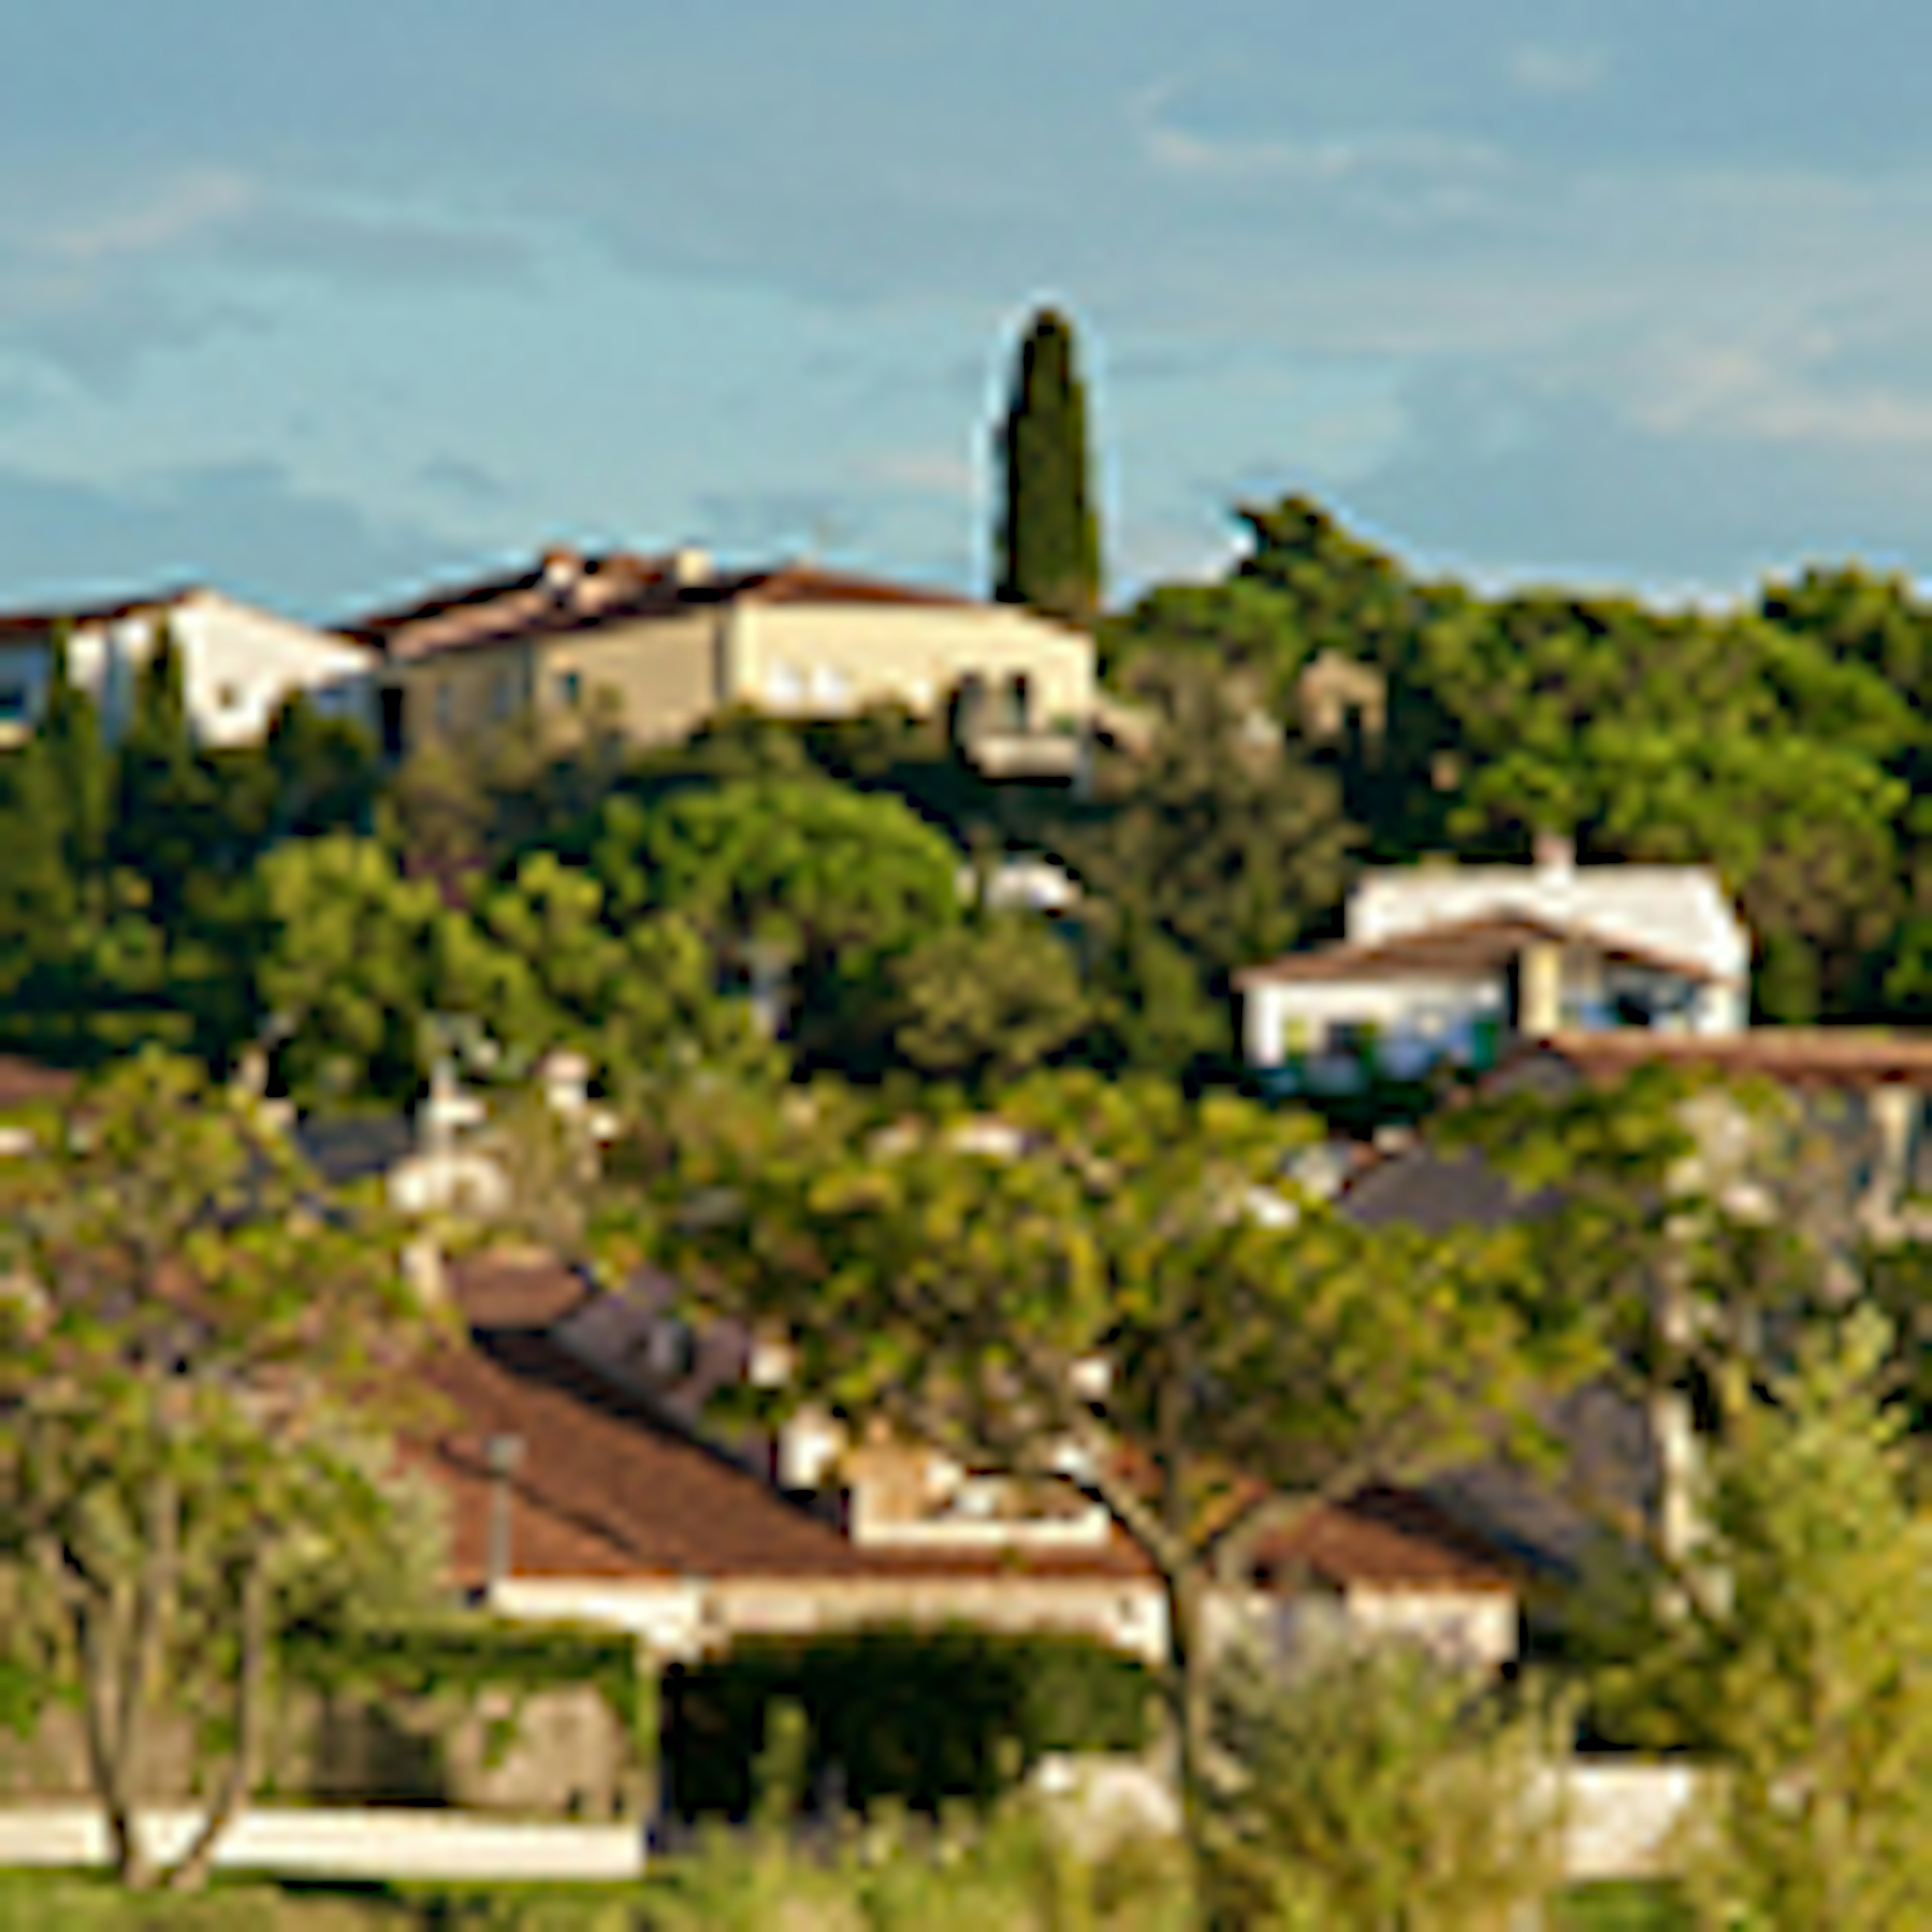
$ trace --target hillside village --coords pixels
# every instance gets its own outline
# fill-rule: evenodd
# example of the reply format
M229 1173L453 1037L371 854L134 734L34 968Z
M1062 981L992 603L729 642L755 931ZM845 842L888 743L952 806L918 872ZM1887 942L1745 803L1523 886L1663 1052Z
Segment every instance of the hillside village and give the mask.
M1932 852L1916 791L1932 744L1932 609L1904 581L1819 568L1724 613L1423 581L1304 498L1241 509L1250 547L1225 578L1102 610L1093 536L1010 476L1000 594L987 600L809 561L562 548L321 629L206 586L0 620L0 1864L8 1806L86 1802L128 1882L160 1882L143 1807L206 1815L177 1871L198 1880L247 1807L322 1801L628 1824L674 1847L704 1818L747 1819L785 1710L808 1712L792 1802L805 1817L1114 1777L1138 1832L1178 1833L1204 1870L1252 1828L1238 1744L1244 1698L1390 1652L1514 1722L1555 1684L1558 1759L1622 1774L1670 1754L1731 1766L1774 1821L1816 1740L1750 1720L1809 1696L1784 1619L1845 1646L1850 1732L1917 1741L1872 1830L1932 1832L1923 1570L1880 1560L1923 1549ZM1570 1876L1652 1876L1670 1838L1579 1779L1644 1847ZM1808 1535L1862 1606L1810 1601L1834 1580L1777 1568ZM907 1688L896 1716L856 1688L870 1670Z

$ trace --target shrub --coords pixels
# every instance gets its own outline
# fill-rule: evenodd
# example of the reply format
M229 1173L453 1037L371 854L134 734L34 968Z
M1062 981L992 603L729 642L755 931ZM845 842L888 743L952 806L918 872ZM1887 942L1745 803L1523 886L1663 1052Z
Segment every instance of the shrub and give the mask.
M748 1816L754 1798L754 1768L774 1706L789 1701L803 1712L808 1731L804 1789L823 1795L835 1782L844 1802L862 1811L886 1796L928 1813L950 1798L987 1804L1047 1752L1080 1750L1139 1750L1148 1742L1152 1682L1144 1666L1090 1637L1055 1634L1006 1635L956 1628L927 1630L890 1627L801 1640L747 1638L723 1658L669 1672L664 1685L663 1763L670 1808L680 1816Z
M1225 1673L1219 1739L1234 1770L1216 1796L1207 1875L1234 1922L1271 1932L1396 1932L1420 1924L1435 1932L1498 1932L1542 1905L1560 1880L1562 1831L1553 1786L1538 1775L1554 1755L1557 1728L1504 1704L1418 1646L1393 1643L1336 1652L1284 1678L1261 1669Z

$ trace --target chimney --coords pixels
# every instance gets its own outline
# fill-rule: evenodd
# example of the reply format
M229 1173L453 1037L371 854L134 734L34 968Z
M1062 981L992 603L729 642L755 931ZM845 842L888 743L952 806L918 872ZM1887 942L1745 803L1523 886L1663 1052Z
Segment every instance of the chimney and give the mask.
M1575 845L1570 835L1546 829L1537 831L1533 841L1533 861L1538 873L1552 877L1568 877L1575 870Z
M524 1442L520 1436L510 1433L491 1433L485 1442L486 1462L490 1481L486 1576L486 1588L492 1595L511 1574L512 1558L511 1535L511 1480L524 1459Z
M544 587L562 598L570 594L584 573L585 560L579 553L570 548L560 547L546 551L542 560L542 580Z
M572 1122L581 1120L587 1112L590 1063L584 1055L567 1049L554 1049L539 1062L537 1070L548 1104L559 1118Z
M1538 939L1526 945L1518 958L1518 1031L1528 1039L1544 1039L1561 1030L1563 948L1559 940Z
M671 552L668 561L668 574L679 588L692 588L705 584L712 576L712 562L708 551L694 546L681 546Z

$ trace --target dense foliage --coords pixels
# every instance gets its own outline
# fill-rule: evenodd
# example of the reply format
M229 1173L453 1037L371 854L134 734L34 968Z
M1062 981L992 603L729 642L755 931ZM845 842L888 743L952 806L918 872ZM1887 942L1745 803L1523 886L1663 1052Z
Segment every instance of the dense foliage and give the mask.
M34 1670L43 1696L70 1690L83 1716L88 1768L118 1873L136 1887L160 1876L134 1824L155 1734L168 1720L210 1724L226 1743L203 1762L203 1816L170 1882L197 1882L258 1774L266 1680L275 1633L293 1606L341 1592L392 1601L434 1562L434 1541L395 1480L386 1426L399 1416L412 1359L434 1340L435 1320L399 1276L398 1228L372 1200L328 1194L246 1100L208 1085L194 1066L149 1051L106 1074L0 1165L0 1649Z
M1244 512L1253 547L1222 584L1157 589L1102 628L1113 674L1177 658L1244 676L1292 736L1302 732L1297 680L1324 651L1374 668L1387 680L1387 728L1378 740L1331 748L1349 806L1378 858L1399 863L1430 850L1520 856L1538 829L1572 832L1586 859L1711 862L1739 897L1760 947L1757 993L1765 1018L1916 1016L1924 1011L1928 822L1910 804L1926 757L1932 611L1906 582L1843 567L1768 584L1752 606L1666 610L1626 597L1531 590L1484 596L1456 584L1422 582L1304 499Z
M443 747L386 771L353 729L292 704L260 748L210 752L190 742L177 653L162 627L115 746L56 644L54 686L38 731L0 760L0 1046L86 1066L153 1040L224 1067L256 1039L276 1047L279 1078L309 1102L404 1099L422 1078L425 1019L455 1013L488 1024L509 1069L552 1043L580 1046L605 1080L650 1076L687 1040L700 1055L740 1052L747 1002L800 1066L872 1080L895 1070L978 1082L1054 1060L1210 1077L1234 1070L1230 977L1242 967L1333 934L1354 867L1440 853L1521 858L1537 829L1571 831L1585 859L1709 862L1738 897L1760 946L1754 981L1761 1018L1922 1018L1932 1007L1932 812L1914 797L1932 764L1932 610L1904 579L1814 567L1732 608L1665 610L1626 597L1535 590L1491 593L1420 577L1304 499L1243 510L1250 548L1220 583L1160 586L1100 627L1103 664L1127 720L1095 745L1084 787L988 782L934 721L890 710L812 724L727 716L683 745L640 753L593 720L573 742L548 742L526 719L458 754ZM1075 919L975 922L960 880L1010 855L1055 860L1082 891ZM1304 676L1318 660L1372 672L1386 699L1337 731L1307 704ZM1072 354L1042 319L1034 388Z
M1087 1637L1041 1634L1009 1635L966 1628L926 1629L882 1627L802 1639L742 1638L722 1658L672 1670L664 1688L663 1772L670 1803L679 1816L748 1817L757 1794L755 1772L776 1709L789 1702L802 1714L807 1739L802 1800L827 1798L836 1784L847 1803L865 1810L890 1797L928 1813L949 1799L988 1803L1049 1751L1140 1750L1149 1743L1155 1682L1144 1666Z

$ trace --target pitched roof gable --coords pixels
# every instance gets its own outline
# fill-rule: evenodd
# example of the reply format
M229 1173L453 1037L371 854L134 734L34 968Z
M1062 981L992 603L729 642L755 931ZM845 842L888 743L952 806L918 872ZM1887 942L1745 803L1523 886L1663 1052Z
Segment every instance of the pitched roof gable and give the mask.
M861 1580L1015 1578L1148 1580L1146 1561L1118 1534L1101 1545L944 1548L856 1544L833 1522L781 1494L762 1478L620 1390L533 1327L516 1324L481 1330L436 1357L425 1374L446 1406L446 1421L410 1454L449 1498L456 1580L474 1584L484 1575L491 1485L487 1444L493 1434L518 1436L524 1454L512 1483L513 1568L518 1576L619 1579ZM1342 1504L1317 1508L1262 1547L1280 1574L1313 1576L1336 1587L1504 1591L1513 1587L1507 1571L1472 1538L1408 1492L1376 1488Z
M908 609L988 608L955 592L795 562L758 570L728 572L696 568L676 553L654 556L620 550L590 557L572 550L555 550L527 568L482 578L408 604L368 614L341 627L344 634L380 648L395 661L406 662L455 650L484 648L730 604L865 606Z
M1242 990L1264 985L1482 977L1502 971L1526 947L1539 944L1554 944L1594 952L1605 958L1706 983L1726 977L1698 958L1653 947L1643 941L1597 929L1580 921L1508 911L1427 925L1374 943L1348 940L1327 947L1286 955L1238 974L1235 984Z

